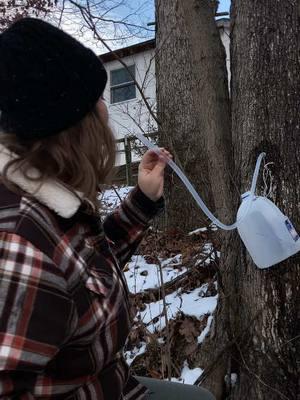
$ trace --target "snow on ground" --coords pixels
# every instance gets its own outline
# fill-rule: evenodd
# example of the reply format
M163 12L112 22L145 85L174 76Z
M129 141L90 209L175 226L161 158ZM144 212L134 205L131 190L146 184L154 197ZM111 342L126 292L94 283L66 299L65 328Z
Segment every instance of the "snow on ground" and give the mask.
M127 195L127 194L134 188L129 186L126 186L122 187L114 188L117 190L111 189L106 190L100 195L100 199L102 204L102 212L110 212L114 210L120 203L120 198L123 200Z
M185 361L179 378L172 377L171 380L173 382L188 384L189 384L193 385L198 378L202 375L203 371L203 369L199 368L192 368L194 369L189 368L188 363L189 362ZM127 364L130 366L136 356L143 354L146 350L146 345L144 342L139 349L136 347L130 351L125 352L125 356Z
M138 355L143 354L146 350L146 343L141 343L140 347L135 346L132 350L128 351L125 352L125 358L128 365L130 366L131 364Z
M130 292L134 293L138 293L147 289L152 288L156 288L161 286L159 270L159 266L156 264L148 264L143 256L139 255L137 256L133 256L131 261L128 265L128 269L125 273L126 278ZM179 254L174 257L165 260L161 260L161 264L164 283L168 282L172 280L183 273L187 270L185 267L181 267L181 262L182 256Z
M209 232L207 231L211 230L209 231L214 231L218 230L217 226L213 223L209 223L211 224L207 227L204 227L196 229L188 233L188 235L191 235L189 236L196 234Z
M197 338L198 344L201 344L204 340L208 333L209 333L213 319L213 317L211 314L208 318L206 327L205 328Z
M207 297L208 284L203 284L201 287L184 294L181 289L166 296L167 311L168 319L175 318L179 311L186 315L193 316L201 320L208 315L206 326L197 339L198 344L202 343L209 332L213 321L213 313L217 304L218 295ZM135 255L129 264L125 274L130 292L137 293L153 288L161 286L159 270L159 266L155 264L148 264L144 256L140 255ZM144 323L149 331L153 333L162 330L165 326L165 320L163 314L163 303L161 299L160 301L145 304L145 309L138 314L137 318ZM174 257L160 261L164 283L169 282L188 270L181 265L183 256L179 254ZM105 191L101 197L104 214L110 212L120 204L120 198L123 200L133 187L116 188L118 194L112 189ZM188 384L193 384L196 380L204 371L200 368L190 369L186 360L182 369L180 378L172 378L172 381ZM215 259L215 255L220 256L220 252L215 254L212 243L208 241L199 253L199 260L195 265L202 263L206 266ZM146 342L140 342L139 345L124 353L128 364L130 365L138 355L143 354L146 350ZM216 225L212 224L207 228L200 228L190 233L190 235L217 230ZM235 377L231 377L233 382Z
M185 361L183 369L182 369L180 378L171 378L171 381L174 382L189 384L193 385L196 380L202 375L203 371L203 369L199 368L190 369L188 365L187 361Z
M219 259L220 255L220 253L219 251L215 251L212 243L208 242L204 244L202 249L199 253L199 259L196 261L195 266L202 264L204 265L208 265L213 261L216 259L216 255Z
M169 295L167 295L165 299L167 307L167 313L168 319L175 318L178 312L183 312L185 315L194 316L200 319L207 314L211 315L216 308L218 295L207 297L199 297L199 292L201 292L201 288L197 288L189 293L185 293L175 292ZM153 333L162 330L165 326L165 320L162 315L163 311L163 302L161 299L160 301L147 304L145 310L140 312L139 317L143 323L147 325L149 331Z
M189 293L174 292L166 296L165 300L167 305L167 311L168 319L175 318L178 312L182 312L187 315L194 316L200 319L205 315L210 314L208 321L207 326L198 338L198 342L201 343L209 331L212 321L211 315L214 311L216 307L218 295L215 296L205 297L208 288L208 284L205 284ZM128 286L131 293L138 293L147 289L161 286L160 280L159 267L157 264L148 264L143 256L137 255L132 257L131 261L128 265L128 269L125 273ZM153 332L162 330L165 326L165 320L162 316L163 308L163 300L150 303L145 305L145 310L141 312L138 317L143 323L147 325L149 330ZM164 260L161 263L164 283L169 282L186 271L186 268L180 268L182 256L179 254L174 257ZM207 245L210 249L211 244Z
M203 228L199 228L188 233L189 236L196 234L201 233L207 232L208 228L206 227L201 227Z

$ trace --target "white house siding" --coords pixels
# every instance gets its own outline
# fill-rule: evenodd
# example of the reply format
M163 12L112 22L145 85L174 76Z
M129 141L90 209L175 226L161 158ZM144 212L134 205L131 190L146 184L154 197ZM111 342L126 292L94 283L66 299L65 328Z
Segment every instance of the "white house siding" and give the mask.
M136 89L136 98L134 99L114 104L110 104L110 71L123 67L118 61L110 61L105 64L108 74L108 81L104 95L109 110L110 118L110 123L117 139L126 136L132 136L137 129L143 133L147 133L152 132L158 128L146 106L138 89ZM138 53L122 59L128 66L135 64L136 68L136 80L142 89L144 94L154 113L156 112L156 90L155 67L155 61L154 59L155 49ZM118 164L124 164L125 160L124 155L118 160Z
M110 116L110 123L117 139L127 136L132 136L138 130L143 133L148 133L156 130L157 126L154 120L151 116L146 106L138 89L136 89L136 98L134 99L114 104L110 104L110 72L123 67L120 62L115 60L104 63L108 73L108 81L104 95ZM155 67L155 49L141 51L131 56L121 58L128 66L135 64L136 68L136 79L139 85L143 88L143 92L154 113L156 112L156 90ZM229 30L229 23L224 26L219 28L221 39L226 51L226 59L229 81L230 79L230 52L229 47L230 43ZM125 163L125 154L120 152L116 164L121 165ZM133 155L133 159L138 159L138 155ZM124 148L119 146L121 151Z
M230 86L231 73L230 68L230 33L229 22L226 27L221 27L219 28L220 36L226 52L226 63L228 75L228 78L229 88Z

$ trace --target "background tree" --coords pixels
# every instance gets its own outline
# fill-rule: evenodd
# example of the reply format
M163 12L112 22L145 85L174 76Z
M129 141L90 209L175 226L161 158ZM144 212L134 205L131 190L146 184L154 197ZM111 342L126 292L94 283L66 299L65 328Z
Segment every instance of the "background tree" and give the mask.
M57 25L61 26L74 36L83 41L85 45L90 45L97 53L101 53L126 46L133 43L153 38L154 31L153 27L147 26L148 19L151 12L152 3L145 0L137 0L133 2L129 0L58 0L56 6L55 11L51 16L51 21Z
M85 45L90 45L99 53L108 49L103 46L103 40L113 48L125 46L130 42L135 42L148 39L153 36L154 31L153 27L148 27L147 24L152 5L148 1L142 0L137 0L133 3L129 0L22 0L0 0L0 30L4 29L16 20L28 16L44 18L48 20L55 25L61 27L79 39L83 41Z
M206 173L209 180L215 207L215 213L221 221L230 224L235 220L237 205L239 201L239 193L234 175L231 127L230 102L229 98L226 63L226 57L214 16L215 12L214 4L208 1L188 0L179 4L189 39L189 62L194 68L197 79L192 86L192 91L191 95L197 98L197 110L191 113L190 118L196 116L198 125L205 147L201 147L201 156L198 147L194 149L196 156L207 159L209 167ZM201 377L205 385L212 390L218 399L223 399L226 388L224 376L230 375L231 362L229 354L232 350L232 345L223 351L232 342L234 335L234 331L230 317L238 311L235 303L231 304L231 295L234 294L232 284L235 278L235 271L234 267L237 263L239 242L235 232L218 232L222 256L217 274L219 293L219 302L217 310L212 340L205 342L198 355L200 367L207 366L206 371ZM195 212L201 215L201 211L197 208ZM202 195L202 188L198 189ZM201 169L198 174L202 174Z
M202 117L201 102L202 80L200 70L191 62L191 47L192 39L189 33L189 29L184 19L181 2L169 0L164 1L156 0L157 48L156 67L158 112L160 144L172 152L176 161L195 185L196 189L200 191L210 208L214 209L209 176L209 166L210 162L205 151L206 145L206 137L203 133L201 122ZM201 226L204 219L194 201L184 188L176 176L171 175L167 183L167 188L166 226L185 229L190 229Z
M16 20L27 16L44 17L46 16L56 3L56 0L0 0L0 32Z
M230 111L227 103L225 65L213 17L208 0L188 0L184 2L176 2L173 8L173 19L165 14L171 2L157 2L158 47L169 34L167 49L170 68L167 76L158 71L159 87L158 105L161 124L167 128L161 132L164 137L172 137L175 131L175 151L181 151L182 141L176 141L176 133L185 129L185 125L201 127L202 138L194 144L194 164L201 164L204 158L210 161L208 171L204 170L205 176L209 176L210 187L218 215L228 222L234 218L239 195L249 188L256 158L261 151L267 151L267 161L274 161L273 176L275 185L272 197L283 212L292 217L296 227L300 230L300 163L299 107L300 89L299 62L299 1L279 2L255 0L251 2L233 0L232 11L232 87L231 114L232 128L230 132ZM210 387L218 399L282 399L297 400L300 393L299 379L300 283L300 261L298 255L268 270L257 269L234 233L222 233L222 257L219 273L220 299L210 340L205 343L200 361L207 367L199 381ZM186 119L176 117L176 125L164 124L164 117L168 121L170 117L166 111L171 107L166 100L177 102L178 89L187 85L191 88L189 102L190 112L185 114ZM189 57L173 74L173 67L182 51ZM162 50L159 54L158 67L164 65L165 54ZM231 386L231 377L234 372L237 376L237 384ZM189 64L194 67L186 73ZM173 29L178 35L173 38ZM199 96L194 100L195 92Z

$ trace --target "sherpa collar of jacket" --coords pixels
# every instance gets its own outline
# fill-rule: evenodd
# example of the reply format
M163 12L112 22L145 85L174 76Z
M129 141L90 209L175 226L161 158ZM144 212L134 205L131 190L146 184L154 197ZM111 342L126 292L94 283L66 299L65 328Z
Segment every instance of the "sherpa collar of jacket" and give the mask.
M39 181L32 181L25 177L21 170L17 169L18 170L8 170L7 176L10 181L18 186L23 190L31 195L44 205L53 210L59 215L65 218L70 218L76 213L82 202L80 199L84 197L80 192L76 192L78 197L69 190L54 180L48 180L43 183L39 189L40 183ZM14 153L9 150L4 146L0 144L0 175L3 171L8 162L17 157ZM38 171L33 168L29 170L29 175L33 177L37 176Z

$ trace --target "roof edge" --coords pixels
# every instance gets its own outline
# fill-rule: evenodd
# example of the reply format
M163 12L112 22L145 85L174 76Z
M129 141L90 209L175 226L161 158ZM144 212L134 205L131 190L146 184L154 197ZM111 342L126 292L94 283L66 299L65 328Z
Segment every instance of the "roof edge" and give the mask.
M155 48L155 43L156 43L155 39L153 39L146 41L142 42L126 47L122 48L109 52L99 55L100 60L105 63L107 62L117 60L117 57L122 58L134 55L135 54L145 51L150 50Z
M105 63L116 60L118 57L122 58L134 55L140 53L144 51L150 50L155 48L156 41L155 39L151 39L146 41L138 43L133 45L118 49L99 55L99 57L103 63ZM219 29L230 29L230 18L221 18L215 21Z

